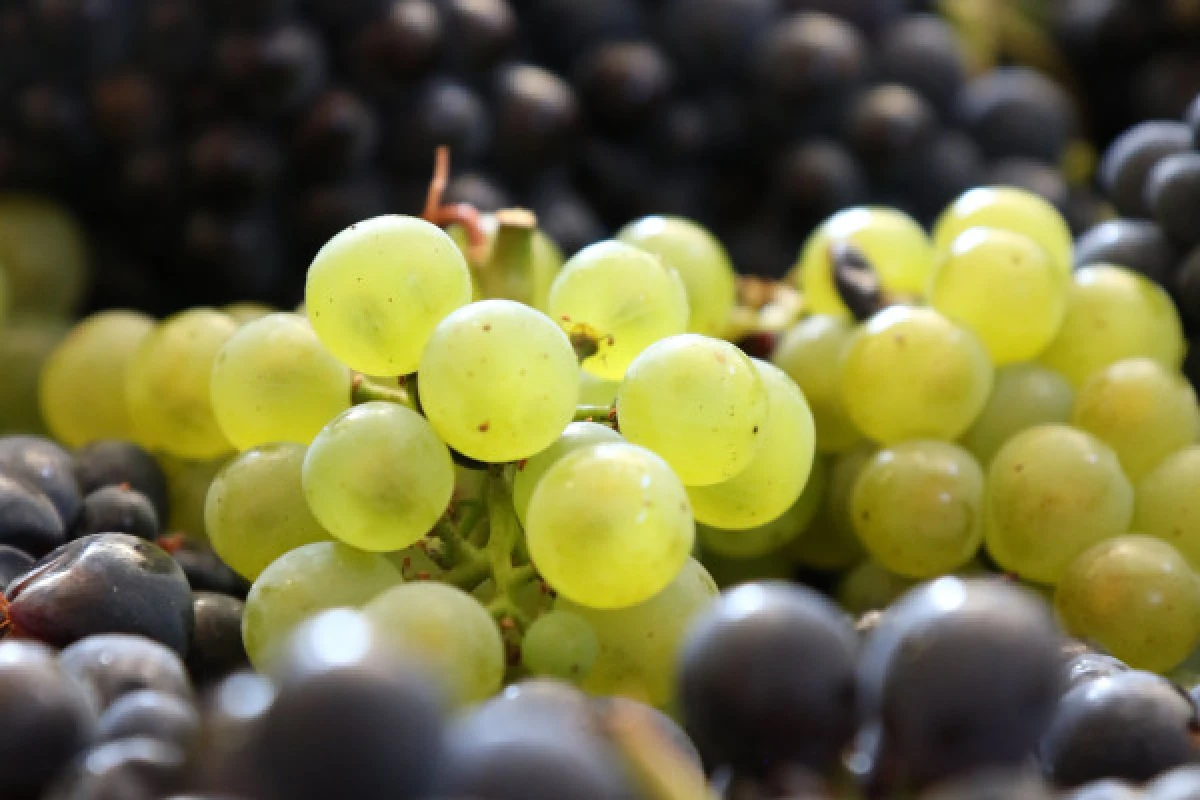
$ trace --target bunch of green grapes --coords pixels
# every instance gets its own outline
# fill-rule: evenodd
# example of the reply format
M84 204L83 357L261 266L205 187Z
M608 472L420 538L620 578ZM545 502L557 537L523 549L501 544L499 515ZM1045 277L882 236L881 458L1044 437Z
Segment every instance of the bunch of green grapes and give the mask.
M662 340L645 349L632 363L618 391L616 406L622 434L629 440L661 455L687 486L704 486L728 480L748 468L763 441L763 430L769 414L769 395L758 369L744 353L728 342L695 334L683 334Z
M303 545L332 538L308 509L302 485L302 469L306 453L305 446L292 443L277 443L258 447L245 451L226 464L212 481L207 493L204 513L205 525L211 545L224 562L251 582L270 564L285 553Z
M471 277L466 261L452 239L438 227L415 217L389 215L358 222L335 236L318 253L308 271L305 293L306 313L320 341L343 363L367 375L404 375L415 371L426 343L436 325L453 310L468 303L472 297Z
M528 507L535 488L547 470L565 455L592 444L622 441L622 437L609 426L594 422L581 421L569 423L556 441L548 447L518 464L512 485L513 506L522 525L526 524Z
M327 422L351 404L351 372L323 347L305 317L291 313L273 313L244 323L219 351L213 368L211 394L214 414L224 434L240 450L272 442L293 442L308 445Z
M568 338L548 316L528 306L504 299L478 301L455 311L436 326L421 357L419 368L420 402L431 425L448 445L473 459L493 463L515 461L535 455L556 441L574 415L579 393L578 363Z
M1184 555L1196 570L1200 571L1200 504L1197 500L1197 488L1200 484L1200 445L1192 445L1169 456L1143 477L1136 487L1136 504L1132 530L1157 537L1171 544Z
M1070 275L1073 264L1073 238L1065 220L1056 208L1042 198L1026 190L1012 187L981 187L967 191L953 202L937 220L933 232L934 246L941 252L948 252L957 238L971 228L981 227L1013 232L1031 238L1048 254L1058 271L1064 276Z
M1059 373L1037 363L1009 365L996 370L994 383L987 404L968 431L962 436L961 443L986 467L997 451L1011 438L1022 431L1043 424L1066 423L1070 421L1075 395L1071 384Z
M455 472L451 454L425 418L401 405L384 402L368 402L349 409L330 422L314 439L304 458L302 474L303 491L309 508L323 527L342 542L364 550L379 552L400 550L422 538L446 510L454 490Z
M792 378L803 392L813 414L818 450L823 453L845 452L861 442L862 436L847 415L838 383L840 358L856 327L851 319L827 315L815 314L802 320L784 334L772 354L772 361Z
M660 258L632 245L616 241L602 241L585 248L567 261L551 286L546 311L570 335L588 337L596 351L581 362L584 369L603 379L619 382L635 357L650 345L666 337L684 332L688 323L688 300L685 286L678 273Z

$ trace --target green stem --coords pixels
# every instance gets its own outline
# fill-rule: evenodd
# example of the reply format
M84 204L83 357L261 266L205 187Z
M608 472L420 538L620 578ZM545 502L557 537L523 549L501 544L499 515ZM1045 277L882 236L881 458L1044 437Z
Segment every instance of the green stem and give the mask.
M574 421L590 421L610 425L614 423L616 418L615 413L615 408L603 405L578 405L573 418Z
M489 563L482 558L477 560L460 564L445 572L438 579L455 586L468 592L475 590L489 578L491 572Z
M537 575L531 564L516 568L513 564L513 558L522 534L520 524L513 509L510 482L503 468L493 467L489 472L485 490L489 517L490 536L484 551L490 561L493 579L496 586L496 598L489 607L493 614L501 621L505 618L511 619L522 632L532 621L519 607L516 597L517 592Z
M351 404L358 404L373 402L391 402L416 410L415 404L408 392L403 389L385 386L374 382L361 375L356 375L352 381L351 396Z
M537 227L537 219L533 213L522 209L509 209L496 212L495 216L498 226L489 260L478 271L480 284L486 296L502 298L530 304L534 302L533 253L533 242Z

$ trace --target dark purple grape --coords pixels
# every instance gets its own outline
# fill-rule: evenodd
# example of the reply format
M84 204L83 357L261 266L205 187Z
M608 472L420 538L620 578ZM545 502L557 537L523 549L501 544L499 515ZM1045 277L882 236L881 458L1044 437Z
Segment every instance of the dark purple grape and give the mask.
M56 793L50 795L49 800L75 800L81 798L100 800L157 800L181 789L185 777L186 753L177 745L145 737L138 737L103 743L87 752L56 786Z
M313 33L302 27L288 24L263 34L236 32L225 34L216 44L215 67L218 78L235 103L249 112L264 118L273 118L299 109L319 92L325 77L325 56L323 44Z
M354 223L397 210L390 207L391 197L384 182L368 176L342 181L317 185L301 190L290 209L290 223L299 248L309 260L332 237ZM416 213L420 208L406 208L402 210Z
M149 689L143 689L125 694L115 700L102 714L98 723L98 732L101 742L143 737L187 748L199 732L200 718L195 707L190 701L175 694Z
M280 22L288 18L293 12L293 0L207 0L206 4L213 18L223 27L234 27L260 29Z
M856 159L839 143L830 140L818 139L795 145L781 155L771 175L771 203L790 223L803 230L809 229L841 209L861 204L867 199L867 181Z
M182 661L176 652L157 642L141 636L125 634L100 634L87 637L64 649L58 658L64 670L89 688L101 710L108 708L119 698L131 692L149 689L187 699L192 697L192 688Z
M248 129L235 126L217 126L208 130L193 141L188 150L188 172L191 185L197 197L204 206L226 211L237 211L252 207L273 189L281 167L276 147L272 141Z
M816 11L836 15L853 23L866 33L873 36L889 29L905 10L905 0L782 0L783 8L792 11Z
M83 0L30 0L37 40L42 52L43 62L53 70L73 76L99 73L120 65L130 56L138 17L133 0L110 0L100 3Z
M568 70L578 56L603 42L640 40L645 37L645 23L641 10L635 0L610 0L600 3L589 0L529 0L522 11L521 22L525 32L537 40L540 54L548 66L561 72Z
M1198 94L1190 105L1186 113L1184 121L1189 127L1192 133L1192 139L1193 149L1200 150L1200 94Z
M1087 784L1064 795L1064 800L1144 800L1144 796L1138 788L1123 781L1106 779Z
M427 0L394 0L375 19L366 23L348 39L346 57L355 76L373 91L394 95L431 71L440 55L444 39L443 25L437 7Z
M476 92L462 83L437 79L422 86L411 99L396 106L389 122L389 130L385 145L385 158L404 176L418 176L425 182L433 171L435 151L440 146L449 147L455 164L462 166L474 164L487 152L491 138L487 109Z
M12 581L31 569L37 560L23 550L7 545L0 545L0 592L4 591Z
M497 65L516 43L519 25L516 15L507 0L445 0L442 5L444 26L446 30L445 47L453 64L459 69L466 72L483 73Z
M1183 117L1193 99L1200 91L1200 59L1193 44L1177 48L1162 48L1154 53L1134 76L1130 94L1134 104L1134 111L1138 119L1178 119Z
M217 212L199 210L190 215L184 222L181 261L187 271L180 282L181 286L189 291L194 301L203 302L205 297L214 303L225 297L235 297L244 300L270 303L281 302L286 293L284 266L280 233L273 218L267 213L257 213L244 216L226 216Z
M862 94L852 107L846 133L849 145L870 173L880 176L894 175L919 155L930 145L937 128L936 116L927 102L918 94L909 88L897 85L882 85L874 88Z
M146 496L131 488L122 485L102 487L84 497L82 511L72 532L74 538L100 533L125 533L154 542L162 532L155 507Z
M1169 155L1186 152L1191 149L1192 134L1186 125L1172 121L1147 121L1130 128L1113 142L1106 151L1099 166L1100 181L1120 214L1127 217L1147 218L1152 214L1146 203L1146 186L1148 177L1156 164Z
M960 99L958 113L964 126L981 147L988 158L1025 157L1055 164L1064 152L1074 127L1074 111L1070 98L1059 86L1037 72L1022 68L999 68L969 82Z
M82 492L89 494L100 488L125 484L146 496L153 504L160 520L169 520L168 492L166 478L158 463L150 453L134 443L121 440L98 440L85 445L74 454L74 475Z
M141 47L145 64L153 73L171 81L189 78L200 72L206 63L211 49L211 42L202 12L195 0L157 0L147 5L145 26L141 35Z
M539 170L557 162L565 156L577 130L579 119L579 109L574 93L566 82L547 70L527 64L507 67L498 75L494 98L495 154L504 171L516 174Z
M945 208L964 192L985 182L985 161L979 147L968 135L956 130L943 130L935 135L911 160L909 164L897 170L894 187L898 190L905 206L923 223L931 225Z
M341 177L363 167L374 155L379 136L378 124L373 111L354 94L343 90L330 90L320 97L301 119L292 135L292 157L296 168L303 174L324 179Z
M689 79L698 83L727 82L739 78L749 70L749 63L762 39L779 20L780 10L778 0L666 0L662 6L659 23L665 45L669 53Z
M1200 245L1191 251L1181 262L1174 279L1174 290L1173 294L1183 313L1186 321L1192 325L1200 324Z
M5 473L0 473L0 544L14 548L35 557L41 557L65 543L66 539L65 528L59 515L52 502L42 493L25 482Z
M1113 657L1097 653L1085 652L1069 660L1064 667L1065 683L1067 689L1092 681L1129 671L1129 667Z
M172 556L183 570L194 593L199 592L214 592L228 595L237 599L244 600L249 589L249 583L221 560L208 546L185 538L181 543L171 548Z
M466 172L453 177L448 184L443 199L447 204L466 203L481 211L491 212L512 206L513 202L507 191L493 178L486 174L478 172Z
M992 165L988 172L987 183L993 185L1018 187L1038 195L1066 214L1071 201L1070 188L1061 171L1054 167L1034 160L1021 158L1010 158L998 162Z
M1138 272L1164 286L1169 286L1180 256L1158 226L1153 222L1137 219L1115 219L1103 222L1080 236L1076 244L1074 259L1075 266L1080 267L1100 263L1115 264Z
M965 83L967 67L958 35L945 19L933 14L915 14L904 18L883 33L875 60L875 72L882 81L908 86L920 93L938 112L945 121L953 118L954 106Z
M601 45L582 58L575 72L575 84L582 103L593 123L601 128L615 132L626 132L639 129L650 119L652 114L668 97L673 87L674 78L671 65L655 45L639 42L614 42Z
M110 145L122 150L145 144L161 136L168 125L167 112L168 104L153 79L146 73L131 72L96 79L91 85L90 102L93 121L98 134Z
M1200 796L1200 766L1188 765L1176 768L1159 776L1144 787L1144 800L1194 800Z
M1200 216L1200 153L1186 152L1165 157L1150 171L1146 185L1146 204L1154 219L1165 234L1178 245L1188 247L1200 244L1200 231L1196 223Z
M559 186L551 189L539 191L532 204L537 215L539 228L551 238L568 257L589 245L605 238L605 229L593 210L581 196L566 186Z
M190 675L196 684L202 686L210 685L240 670L248 669L250 665L243 643L241 626L243 602L226 594L199 591L194 593L194 604L195 627L186 662Z
M66 528L73 524L81 508L82 498L79 487L73 473L73 459L67 451L48 439L36 436L18 435L0 438L0 472L23 481L44 493L54 505Z

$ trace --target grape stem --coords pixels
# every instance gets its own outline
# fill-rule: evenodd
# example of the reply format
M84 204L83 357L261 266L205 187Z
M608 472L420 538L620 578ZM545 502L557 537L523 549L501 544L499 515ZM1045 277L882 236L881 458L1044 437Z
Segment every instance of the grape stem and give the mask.
M573 419L575 422L586 421L609 425L616 428L618 423L616 406L594 405L583 405L577 406Z
M485 495L489 518L490 536L484 550L491 564L492 574L496 587L496 597L489 609L502 621L506 618L511 619L520 631L526 630L531 621L514 600L516 592L536 575L531 565L528 570L515 567L512 560L521 536L520 523L513 508L510 480L503 467L491 467L485 487Z
M475 272L485 296L493 298L505 298L530 305L534 305L533 252L534 233L537 229L537 219L533 212L522 209L507 209L496 212L497 231L490 256L476 267Z
M359 404L370 402L390 402L405 406L413 410L417 410L416 404L411 396L405 389L388 387L374 382L359 374L355 374L352 380L351 389L351 404Z
M441 227L457 223L463 227L468 241L469 257L473 263L479 263L486 256L487 244L487 235L483 228L479 211L469 204L463 203L446 205L443 201L450 174L450 152L447 146L439 146L435 153L435 166L422 215L423 219Z

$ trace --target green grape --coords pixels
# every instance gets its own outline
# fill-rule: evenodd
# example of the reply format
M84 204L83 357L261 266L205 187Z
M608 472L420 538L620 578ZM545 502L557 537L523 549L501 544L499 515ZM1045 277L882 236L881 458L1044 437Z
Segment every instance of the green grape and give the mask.
M320 342L305 317L290 313L273 313L242 325L219 351L213 368L211 392L213 410L222 432L240 450L271 442L292 442L308 444L329 420L349 407L351 398L351 373Z
M543 313L517 302L496 299L475 302L450 314L436 327L420 360L419 389L422 408L439 436L450 446L473 459L491 463L515 461L532 456L554 443L574 416L579 390L577 361L567 336Z
M545 675L573 683L578 683L589 673L596 661L599 649L598 639L590 624L580 615L567 611L551 611L535 620L525 633L521 647L523 665L534 675Z
M661 259L634 246L611 240L597 243L587 247L568 260L552 285L546 312L573 336L585 336L594 342L596 352L582 361L583 368L602 379L620 381L632 361L651 344L684 331L688 321L688 303L686 289L679 275Z
M992 558L1004 569L1028 581L1053 585L1059 582L1071 561L1092 545L1127 532L1133 513L1133 490L1111 448L1091 435L1067 426L1047 425L1030 428L1008 441L994 457L987 474L985 494L985 543Z
M1045 250L1027 236L999 229L971 228L954 240L935 270L929 289L930 304L949 319L973 331L980 339L997 365L1026 361L1035 357L1049 345L1057 333L1065 313L1068 281Z
M1115 451L1126 474L1135 484L1167 456L1192 444L1200 435L1200 415L1194 390L1183 377L1149 358L1136 358L1117 362L1097 372L1079 388L1072 417L1072 424L1097 436Z
M268 566L254 582L247 597L242 622L243 643L252 662L260 671L269 671L272 659L298 624L322 611L342 607L361 607L401 582L401 575L382 555L367 553L333 542L317 542L302 546L282 555Z
M869 612L886 609L894 601L914 586L918 581L896 575L888 571L876 561L868 559L849 571L837 585L836 598L840 605L852 614L859 615Z
M825 315L813 315L802 320L784 334L772 354L772 361L792 378L804 393L814 418L818 451L825 453L846 452L862 440L862 435L847 416L838 385L838 366L841 355L856 329L852 320Z
M522 525L526 524L529 501L538 483L547 470L566 454L590 445L605 442L620 442L623 438L609 426L593 422L571 422L566 427L560 437L547 448L519 464L513 480L513 506Z
M38 197L9 194L0 196L0 262L6 277L7 306L15 313L33 316L70 317L77 308L85 290L88 270L88 255L84 232L67 210L50 201Z
M736 275L729 257L719 240L704 228L692 221L678 217L648 216L630 223L618 232L617 239L660 257L665 264L679 274L686 289L689 311L687 331L720 337L725 331L736 300Z
M471 301L471 277L465 260L453 241L439 227L417 218L389 214L360 222L340 232L319 251L308 271L305 295L308 316L319 339L336 357L357 371L375 375L402 375L415 371L425 344L436 325L451 311Z
M974 558L982 542L983 472L971 454L954 444L932 441L910 441L878 451L863 468L856 481L851 495L851 513L855 531L869 555L886 570L906 578L925 579L951 573Z
M886 444L912 439L956 439L970 427L986 404L993 383L993 369L986 351L974 334L958 326L932 309L894 306L875 314L860 328L843 353L839 383L843 403L853 424L871 439Z
M295 443L278 443L247 450L228 462L214 478L207 492L204 514L206 531L213 549L222 560L242 576L252 581L270 564L286 552L306 544L332 538L307 508L302 485L302 468L307 448Z
M596 608L622 608L642 602L670 584L686 560L694 542L694 522L685 489L665 461L649 451L632 444L617 442L590 445L564 455L543 474L528 503L526 537L531 559L549 585L578 604Z
M787 554L786 544L783 548L750 558L731 557L705 549L700 550L698 557L718 587L723 589L749 582L775 580L792 580L794 576L794 567Z
M505 279L512 280L514 276L479 274L487 273L494 251L499 222L495 214L485 214L480 217L480 226L487 239L483 261L484 267L472 274L476 282L474 299L497 298L519 300L546 312L550 287L564 263L564 257L558 245L540 229L532 231L529 254L531 286L523 282L513 285L506 284ZM449 227L447 231L466 258L470 249L467 235L462 226L457 224Z
M399 550L424 537L446 510L454 490L455 470L449 451L423 417L404 406L385 402L369 402L347 410L330 422L313 440L304 459L302 475L303 490L310 510L323 527L340 540L359 549L377 552Z
M1055 607L1068 633L1097 645L1135 669L1166 673L1184 661L1200 641L1200 581L1185 558L1172 545L1148 535L1123 535L1095 545L1071 562L1056 590Z
M225 306L221 310L235 320L240 326L276 312L273 307L263 304L251 302L239 302ZM304 316L303 303L296 310L297 314Z
M768 392L769 414L762 430L762 443L748 466L735 476L720 483L687 489L696 521L726 529L749 530L768 523L784 514L799 498L809 478L815 454L815 434L813 418L803 394L787 374L769 363L751 359Z
M185 534L190 538L202 541L209 540L205 519L205 509L208 491L213 480L226 462L225 458L198 461L181 459L165 454L158 454L158 460L167 480L169 517L165 530Z
M632 363L617 393L617 410L621 431L626 438L661 455L687 486L704 486L728 480L748 467L763 442L762 430L770 412L767 388L752 361L731 343L695 334L683 334L662 340L649 347Z
M807 481L799 497L782 515L757 527L742 530L734 529L724 529L697 524L697 535L705 551L732 558L755 558L777 550L795 539L803 533L814 519L824 497L828 481L828 468L824 459L814 457Z
M1002 445L1019 432L1038 425L1069 422L1074 401L1074 389L1058 372L1037 364L1019 364L1000 368L996 371L993 387L987 403L975 422L962 438L961 444L974 455L982 465L987 465Z
M154 320L140 313L116 310L93 314L77 324L47 359L41 376L39 392L42 417L55 437L68 446L77 447L98 439L135 439L135 425L126 396L126 377L134 353L154 328Z
M4 391L0 392L0 433L24 433L43 434L49 432L40 409L39 385L44 363L71 329L67 322L54 319L25 318L12 321L0 331L0 375L4 375ZM123 399L124 392L121 386L118 390Z
M229 451L232 447L216 421L211 402L211 381L214 362L222 346L239 328L229 315L210 309L199 308L182 312L166 319L144 337L127 364L125 385L128 409L136 440L152 448L183 458L200 460L213 458Z
M580 373L579 403L584 405L605 406L612 406L615 402L617 391L620 385L618 381L608 381L595 376L581 368Z
M581 606L561 596L556 601L555 610L572 612L583 618L595 633L599 643L599 651L593 667L581 683L582 688L592 694L626 696L659 708L666 708L673 700L679 650L691 623L718 595L717 587L704 567L694 559L688 558L674 580L659 593L637 605L617 610L600 610Z
M854 566L865 558L865 551L855 532L851 512L852 491L861 472L870 461L874 451L870 447L862 446L856 449L829 459L827 488L817 511L807 530L793 540L787 549L788 557L797 564L807 568L831 572L841 571Z
M1178 313L1169 295L1155 283L1129 270L1117 266L1095 265L1075 270L1069 291L1066 315L1058 335L1039 359L1041 363L1059 372L1077 387L1098 370L1117 361L1140 356L1151 358L1171 369L1179 369L1185 352L1185 343Z
M933 237L936 250L947 253L958 236L972 227L984 227L1010 231L1029 237L1046 251L1062 275L1070 275L1073 263L1073 237L1064 219L1055 207L1040 197L1023 189L1008 187L981 187L967 191L945 210L934 226Z
M1169 456L1148 473L1136 486L1135 512L1132 529L1167 541L1180 551L1196 570L1200 571L1200 504L1197 500L1197 488L1200 484L1200 445L1192 445Z
M827 219L809 238L803 247L798 266L800 287L803 291L807 308L813 313L849 317L850 313L840 298L833 281L830 254L831 245L839 243L851 243L859 249L879 276L884 289L890 293L919 296L926 290L934 264L934 252L928 236L916 221L902 212L891 208L858 207L844 210Z
M485 700L501 688L505 670L505 654L500 632L488 611L472 596L453 586L431 581L421 581L393 587L364 606L364 613L383 642L425 662L442 683L451 701L461 705Z

